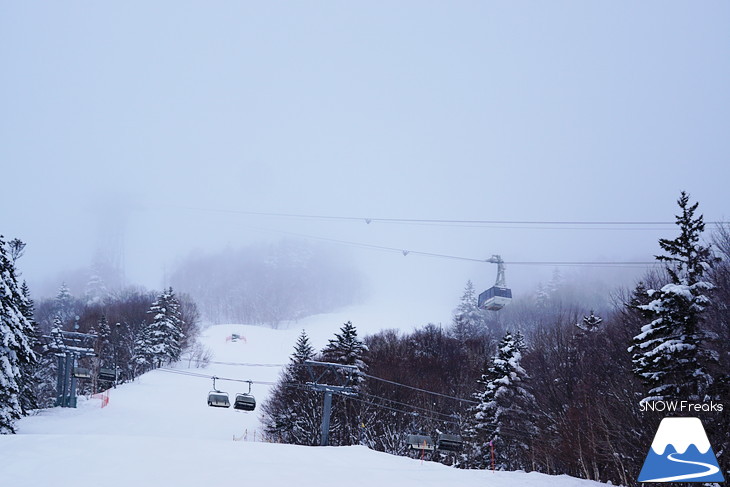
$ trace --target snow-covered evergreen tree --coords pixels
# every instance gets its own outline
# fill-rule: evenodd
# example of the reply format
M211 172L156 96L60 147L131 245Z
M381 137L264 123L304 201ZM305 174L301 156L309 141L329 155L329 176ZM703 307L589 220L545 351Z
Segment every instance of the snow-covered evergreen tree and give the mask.
M115 369L114 359L111 341L111 330L106 315L102 315L99 320L96 326L90 329L89 333L97 335L94 345L94 349L96 356L92 359L93 367L92 378L93 376L92 386L93 392L97 392L108 384L99 384L97 379L101 368Z
M148 312L152 317L152 321L145 328L141 344L141 355L152 360L151 365L159 367L164 363L174 362L180 358L181 352L181 343L183 339L182 322L179 303L171 287L161 293Z
M289 363L282 373L268 400L262 406L263 414L262 418L267 438L271 441L311 446L319 444L321 417L321 394L312 391L304 385L308 380L307 373L303 365L305 361L314 359L315 354L306 332L302 331L298 339Z
M536 290L535 295L535 302L537 309L541 310L547 308L549 304L550 300L550 295L547 287L543 283L539 283Z
M296 368L297 376L302 376L302 369L300 366L305 362L313 359L315 355L315 351L310 342L305 330L302 330L302 332L298 338L295 346L295 350L290 360L291 364Z
M646 292L652 301L639 307L651 316L652 321L642 327L641 333L634 337L634 344L629 350L633 355L635 373L643 379L649 390L643 401L676 399L703 400L712 379L706 368L713 355L704 345L705 336L702 328L703 312L710 301L706 294L713 286L702 278L714 262L710 247L700 244L700 238L705 226L702 215L694 217L698 204L690 205L688 195L683 191L677 203L683 212L675 218L681 234L675 239L660 239L659 244L667 254L656 256L657 260L668 263L666 269L671 281L660 289Z
M603 319L595 315L592 309L589 316L584 316L581 322L576 323L576 327L583 333L591 333L595 332L599 329Z
M464 341L477 335L484 329L485 323L485 312L479 309L477 296L472 282L469 280L466 284L464 291L459 304L455 311L451 331L452 335L460 341Z
M563 287L565 283L565 279L559 269L555 268L553 271L551 280L548 283L547 287L547 291L550 297L555 297L559 290Z
M95 345L96 352L101 362L102 366L108 366L113 363L113 359L110 355L111 351L111 344L110 340L111 334L111 328L105 315L102 315L97 325L97 342Z
M328 344L322 351L323 360L339 364L356 366L359 371L366 371L367 367L364 361L364 356L367 351L367 347L362 340L358 339L356 327L348 320L340 329L340 333L336 333L334 339L330 339ZM358 380L363 379L358 376Z
M19 258L23 256L26 245L27 244L20 239L16 238L8 242L9 257L14 265ZM20 274L18 271L16 278L20 278Z
M322 351L322 361L354 366L358 369L351 377L350 387L358 393L364 389L364 378L358 372L365 372L368 368L364 360L367 348L363 341L358 338L355 326L348 320L340 329L340 333L335 333L335 338L330 340L328 345ZM361 414L360 403L355 402L344 396L338 394L333 397L333 401L330 428L330 445L346 445L357 444L359 440ZM341 374L351 374L342 370Z
M30 410L39 408L40 404L37 395L37 389L36 385L40 379L41 371L39 368L41 358L40 354L41 348L39 341L39 333L37 329L37 324L34 319L34 303L30 295L30 291L27 284L24 280L20 290L24 300L19 304L18 308L21 313L26 319L30 326L29 332L27 336L29 345L33 350L36 355L36 360L21 364L21 377L19 383L21 390L19 400L24 414Z
M84 296L87 306L103 305L109 295L109 292L103 280L98 273L93 270L86 285Z
M133 366L133 376L146 372L154 366L153 344L151 338L150 330L149 326L143 326L134 338L132 346L133 350L132 358Z
M22 374L21 368L25 365L33 363L36 359L29 338L33 332L31 324L23 313L23 308L28 305L18 283L14 262L11 257L9 246L0 235L0 434L14 433L14 423L22 416L23 412L19 398L21 392Z
M527 457L532 438L536 431L531 414L534 409L534 398L525 386L529 376L521 365L521 360L524 343L522 335L518 332L514 336L508 332L499 343L497 352L486 366L479 383L483 388L473 396L480 403L472 408L474 422L470 432L471 454L470 465L479 468L487 467L490 441L495 445L496 467L502 470L524 468L527 463Z
M68 325L72 322L75 315L75 300L71 294L70 290L66 283L63 282L55 299L55 314L60 320L63 325Z

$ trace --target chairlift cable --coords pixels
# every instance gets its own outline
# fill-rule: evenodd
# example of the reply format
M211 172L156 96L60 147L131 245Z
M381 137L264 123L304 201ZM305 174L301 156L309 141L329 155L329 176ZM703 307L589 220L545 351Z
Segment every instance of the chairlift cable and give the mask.
M442 419L437 417L437 415L452 418L453 416L412 405L375 395L364 393L359 393L364 396L390 402L414 409L418 409L426 413L418 413L388 406L354 396L346 395L342 397L407 415L412 415L414 414L439 422L459 425L463 423L450 419ZM234 382L238 382L273 386L278 384L284 387L306 390L311 389L305 384L286 382L279 383L268 381L247 380L215 376L217 380L222 380ZM408 386L365 374L360 374L367 377L427 393L467 402L478 404L478 402L463 399ZM209 380L213 377L209 374L204 374L175 369L165 368L158 368L159 371L192 377L203 378ZM525 432L510 428L513 432L525 433Z
M476 401L460 398L423 389L399 383L360 372L360 375L364 377L379 381L433 395L471 404L478 404L478 402ZM163 368L159 368L160 371L201 378L210 379L212 376L208 374L203 374L192 372L182 371L175 369ZM228 381L248 383L249 381L240 379L228 378L216 376L216 380L223 380ZM275 385L278 383L263 381L251 381L253 384L262 385ZM385 398L380 399L389 400Z
M437 414L444 415L444 414L433 411L429 411L430 414L422 414L388 406L370 401L354 396L343 396L348 399L371 405L380 408L410 416L416 415L421 418L426 418L438 422L452 424L460 426L464 425L464 421L456 421L452 419L441 419L432 415ZM531 434L527 431L509 427L502 426L500 429L503 431L507 431L520 434ZM492 432L496 426L496 424L489 427L482 427L473 425L470 427L479 430ZM445 415L449 417L454 418L450 415Z
M443 420L430 415L415 413L392 407L381 404L378 404L358 397L352 396L344 396L349 399L381 408L411 416L411 415L416 414L420 417L425 417L432 420L439 422L459 425L459 422L452 420Z
M360 371L359 374L360 376L406 388L433 395L471 404L478 404L477 401L461 398L424 389L381 378ZM229 362L209 362L213 364L221 364L235 366L244 366L277 367L275 366L284 367L288 365L284 364L256 364ZM174 369L167 369L163 368L158 370L180 373L201 377L210 378L210 375L195 373L188 373ZM219 377L217 378L221 380L227 380L245 382L238 379L227 379ZM297 367L304 367L304 364L288 364ZM276 383L266 383L266 385L273 385ZM254 381L255 384L259 382Z
M282 367L286 364L258 363L250 363L230 362L210 361L207 363L211 364L220 365L237 366L260 367Z
M390 399L383 397L362 392L357 393L361 396L378 399L383 401L387 401L391 403L421 411L428 413L451 418L452 416L448 414L435 411L425 408L419 406L415 406L411 404L404 403L396 400Z
M477 401L461 398L423 389L412 386L407 385L393 381L381 378L364 373L361 372L360 375L364 377L402 387L433 395L450 399L455 400L461 402L473 404L479 404Z

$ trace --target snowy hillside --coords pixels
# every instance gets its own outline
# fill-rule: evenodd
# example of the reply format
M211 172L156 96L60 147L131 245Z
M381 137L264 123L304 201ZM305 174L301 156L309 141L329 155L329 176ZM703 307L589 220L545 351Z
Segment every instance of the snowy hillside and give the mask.
M110 487L156 485L181 487L206 485L212 481L221 484L260 482L270 486L307 485L328 486L353 486L392 485L421 487L433 485L492 486L518 485L540 487L586 487L599 484L572 478L509 472L463 471L437 464L374 452L362 447L307 447L262 443L257 413L207 407L206 399L213 383L208 378L156 370L111 391L109 405L103 409L98 399L81 399L78 409L52 409L24 419L18 425L18 435L0 436L0 477L3 485L22 487L103 485ZM342 323L329 319L319 325L313 321L282 331L243 325L220 325L207 329L202 341L214 351L213 361L255 364L281 364L287 361L298 333L304 325L319 348ZM277 380L280 367L212 364L206 369L188 369L186 363L180 363L175 369L201 374L266 382ZM248 390L244 383L220 381L217 387L232 394ZM269 386L254 385L253 393L260 404L268 394ZM237 341L226 340L234 333L244 338Z

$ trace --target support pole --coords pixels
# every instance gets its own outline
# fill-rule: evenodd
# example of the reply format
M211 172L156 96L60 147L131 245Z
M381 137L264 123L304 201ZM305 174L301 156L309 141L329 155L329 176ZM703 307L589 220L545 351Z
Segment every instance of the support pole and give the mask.
M65 373L64 363L64 356L59 355L57 358L57 386L56 390L57 394L56 406L63 406L63 393Z
M76 395L77 385L77 379L75 375L76 374L72 374L71 381L71 385L69 393L69 407L76 408L77 406L77 399ZM71 354L71 368L73 372L76 366L76 359L75 355Z
M322 422L321 429L321 446L329 446L329 430L331 409L332 397L332 392L326 389L324 396L324 402Z
M74 371L77 359L97 356L93 345L98 338L97 334L88 334L75 331L62 331L57 327L52 330L50 335L44 335L43 339L47 340L46 345L57 357L56 407L76 407L77 378ZM93 367L94 377L97 377L98 367ZM79 318L77 315L74 329L78 330L78 322Z
M64 383L63 386L63 402L62 407L70 407L70 397L71 379L73 364L73 359L71 354L67 353L65 357Z

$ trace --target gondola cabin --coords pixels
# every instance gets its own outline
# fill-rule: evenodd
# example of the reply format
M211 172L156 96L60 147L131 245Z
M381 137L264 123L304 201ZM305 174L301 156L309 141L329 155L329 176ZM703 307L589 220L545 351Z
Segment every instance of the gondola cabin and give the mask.
M253 395L242 393L236 395L234 403L234 409L238 410L249 411L253 411L256 406L256 401Z
M433 440L430 436L422 435L418 435L412 434L407 436L407 445L408 449L412 450L427 451L433 451L435 447Z
M450 451L460 451L463 447L463 442L462 437L458 435L446 434L439 434L437 442L437 447L439 450Z
M230 407L229 395L225 392L217 391L211 391L208 395L208 406L215 407L223 407L227 408Z
M512 299L512 294L511 289L503 287L495 286L481 293L478 298L478 307L485 310L496 311L502 309L505 305L509 304Z

